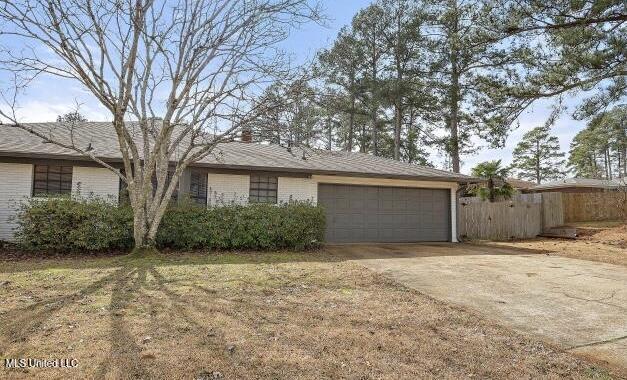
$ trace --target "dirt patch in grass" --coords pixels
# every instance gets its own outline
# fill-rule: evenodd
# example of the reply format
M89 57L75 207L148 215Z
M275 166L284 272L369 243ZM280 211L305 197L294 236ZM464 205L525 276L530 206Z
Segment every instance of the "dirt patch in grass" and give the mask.
M594 223L584 223L576 225L579 236L577 239L565 239L543 238L510 241L504 242L481 242L483 244L512 247L526 249L540 253L556 254L561 256L627 266L627 225L615 222L609 223L605 222L603 223L598 222Z
M74 358L80 363L75 369L0 369L1 378L226 378L312 378L486 378L608 378L611 374L549 345L521 336L465 310L453 307L401 286L369 271L356 263L341 260L324 252L302 254L173 254L142 258L110 257L76 260L31 260L0 264L0 358Z
M583 227L577 228L579 239L608 245L621 248L627 248L627 225L620 225L610 228L588 227Z

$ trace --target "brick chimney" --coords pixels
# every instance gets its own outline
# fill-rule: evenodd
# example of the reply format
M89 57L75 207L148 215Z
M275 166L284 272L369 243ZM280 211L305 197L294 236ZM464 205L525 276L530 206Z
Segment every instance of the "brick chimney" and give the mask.
M252 133L251 129L247 128L243 128L241 132L241 139L240 137L241 142L249 143L252 142Z

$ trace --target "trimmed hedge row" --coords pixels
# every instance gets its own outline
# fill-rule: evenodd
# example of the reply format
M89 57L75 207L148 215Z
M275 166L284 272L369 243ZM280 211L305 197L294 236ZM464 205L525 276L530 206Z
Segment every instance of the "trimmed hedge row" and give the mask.
M132 219L132 213L129 207L117 207L107 202L98 199L90 200L75 200L68 198L48 198L46 199L33 199L22 204L16 216L17 225L16 238L18 245L23 249L33 251L55 251L60 252L81 251L127 250L133 246Z
M156 239L157 246L161 248L190 249L250 249L254 250L307 249L317 246L324 240L325 216L322 208L309 203L291 202L279 205L259 204L245 206L231 205L207 209L193 205L175 206L168 209L161 223ZM80 200L64 198L34 199L22 205L16 217L18 228L16 232L17 242L22 249L63 252L119 250L128 250L133 246L132 213L130 207L119 207L101 200Z

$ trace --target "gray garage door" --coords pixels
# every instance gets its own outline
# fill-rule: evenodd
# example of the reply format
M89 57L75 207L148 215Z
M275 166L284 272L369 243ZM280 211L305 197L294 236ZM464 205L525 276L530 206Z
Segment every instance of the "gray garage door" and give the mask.
M399 242L450 241L450 190L364 186L320 184L318 191L318 202L325 208L327 220L326 242Z

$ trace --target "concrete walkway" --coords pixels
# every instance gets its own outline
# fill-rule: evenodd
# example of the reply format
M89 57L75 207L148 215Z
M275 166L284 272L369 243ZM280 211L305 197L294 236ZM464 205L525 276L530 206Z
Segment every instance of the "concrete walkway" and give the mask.
M395 244L391 245L358 245L330 246L329 250L352 259L403 284L439 299L465 306L516 330L530 334L582 355L606 362L627 371L627 267L542 254L526 253L505 248L486 247L458 244L425 245L411 244Z

